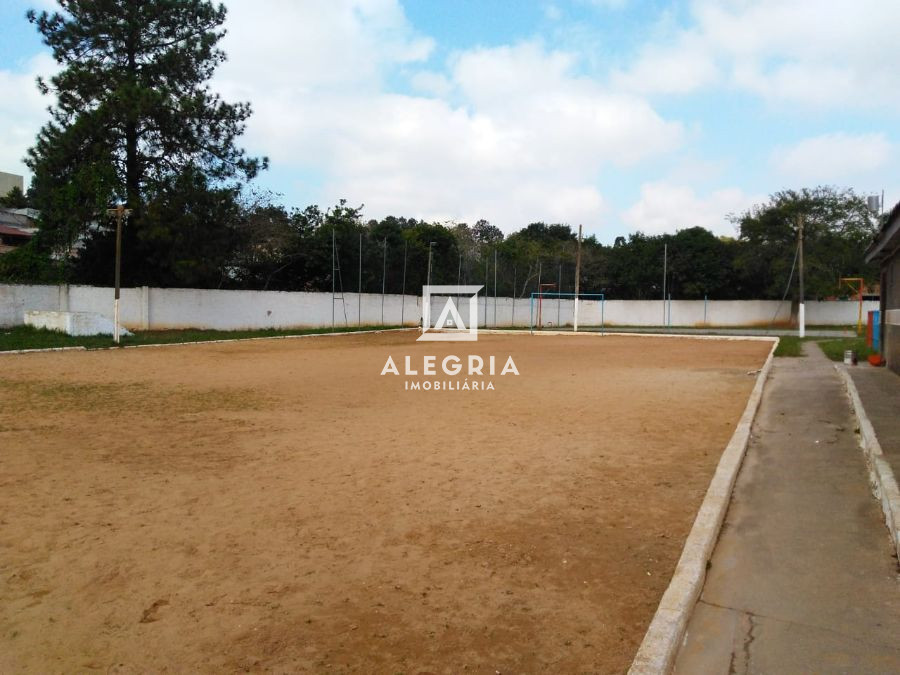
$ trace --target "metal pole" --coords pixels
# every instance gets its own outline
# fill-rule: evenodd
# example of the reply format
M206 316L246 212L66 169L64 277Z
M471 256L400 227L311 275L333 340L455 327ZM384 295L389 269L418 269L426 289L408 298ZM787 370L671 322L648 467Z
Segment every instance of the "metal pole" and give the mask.
M484 286L485 290L484 313L484 327L487 328L487 308L488 304L487 301L489 293L488 279L489 269L489 262L487 257L485 257L485 278Z
M334 333L334 229L332 226L331 231L331 332Z
M605 294L601 298L601 333L605 331Z
M122 222L124 214L124 205L120 204L116 210L117 219L116 242L115 279L114 308L114 329L113 327L114 341L116 344L120 344L119 315L120 288L121 253L122 245Z
M433 247L434 241L429 242L427 270L426 281L426 285L430 286L431 284L432 269ZM430 294L429 297L429 304L428 308L423 307L423 312L422 331L424 332L425 328L425 324L424 320L426 312L430 312Z
M666 288L667 266L667 242L664 245L664 264L662 296L663 302L663 325L666 326Z
M558 278L557 291L557 310L558 308L557 317L557 328L559 331L561 324L561 288L562 266L560 261L559 266Z
M359 264L358 287L358 326L361 326L361 299L362 277L362 232L359 233Z
M538 260L538 303L537 320L539 330L541 327L540 325L542 321L541 313L542 305L541 281L542 265L540 260ZM533 303L533 297L532 299L532 305Z
M579 230L577 247L576 258L575 286L574 307L574 332L578 332L578 308L579 300L578 296L580 291L580 276L581 254L582 232L582 225L579 225Z
M494 255L494 297L493 320L495 329L497 325L497 252L495 248Z
M533 293L530 298L530 331L532 335L534 331L534 298Z
M384 312L385 290L386 266L386 237L383 241L383 271L382 282L381 315L381 325L384 326Z
M404 255L403 272L402 287L401 320L401 326L404 325L405 299L405 289L407 265L407 258L408 240L404 240Z
M514 265L514 279L512 291L512 305L511 326L514 327L515 325L515 306L517 291L516 292L517 284L517 266Z
M862 335L862 330L861 326L862 322L863 302L863 288L864 282L861 278L858 283L859 283L859 293L858 298L859 302L858 317L857 331L857 335Z
M798 334L800 338L805 338L805 315L804 292L804 271L803 248L803 216L801 213L798 217L798 233L799 281L799 298L798 317L799 329Z

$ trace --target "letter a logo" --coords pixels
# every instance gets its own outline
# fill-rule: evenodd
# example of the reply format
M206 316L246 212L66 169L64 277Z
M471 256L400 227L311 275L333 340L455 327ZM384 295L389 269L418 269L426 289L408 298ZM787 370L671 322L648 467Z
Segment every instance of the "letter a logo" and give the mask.
M478 293L485 286L425 285L423 289L423 310L422 333L416 341L477 341ZM469 310L468 315L468 327L456 305L453 297L468 297ZM433 299L439 303L441 297L448 297L435 324L431 323ZM453 328L447 328L452 322Z

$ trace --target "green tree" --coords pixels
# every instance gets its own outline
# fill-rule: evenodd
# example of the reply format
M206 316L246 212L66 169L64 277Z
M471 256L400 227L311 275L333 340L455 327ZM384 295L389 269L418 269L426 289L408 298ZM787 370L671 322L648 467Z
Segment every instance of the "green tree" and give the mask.
M840 276L855 276L874 281L876 270L864 261L864 251L877 230L877 225L864 200L851 190L828 187L818 187L813 189L787 190L773 194L767 203L758 205L732 219L740 228L740 247L735 259L735 266L746 297L780 298L785 290L795 258L798 236L798 221L802 217L804 224L805 285L808 298L838 295ZM795 268L792 297L797 297L797 273Z
M19 209L28 207L28 200L26 196L18 186L14 186L6 195L0 197L0 207Z
M492 225L486 220L480 219L475 224L472 229L472 235L476 242L490 245L494 245L503 241L504 236L501 230L497 227Z
M674 235L666 238L669 249L668 271L670 275L668 283L672 296L681 299L701 299L708 296L713 299L729 299L735 297L736 289L733 282L733 262L734 250L733 241L720 238L702 227L693 227L680 230Z
M223 234L214 231L227 224L184 220L193 199L201 210L208 209L210 199L221 195L225 183L251 179L268 161L250 157L235 144L251 111L248 103L227 104L206 84L226 55L216 46L224 33L225 7L203 0L60 0L60 11L27 12L62 69L49 80L39 80L40 91L56 95L50 122L42 128L26 160L33 173L34 206L42 212L42 229L46 230L44 241L65 256L71 254L77 241L107 251L111 231L102 215L113 200L124 200L134 212L125 238L136 263L123 269L124 280L208 284L219 274L198 274L205 258L218 259ZM174 220L163 222L151 214L150 202L173 197L173 190L184 190ZM166 259L173 261L169 245L191 246L175 256L181 261L154 273L152 265ZM187 236L177 233L181 227L205 229Z
M640 232L636 232L629 235L627 239L619 236L609 253L610 297L618 299L661 299L664 248L665 242L663 237L646 235Z
M238 242L227 265L227 284L237 288L297 290L301 281L306 277L305 250L303 239L312 228L302 227L306 222L298 212L292 213L274 201L274 195L266 192L252 192L244 195L239 202L240 210L235 231Z

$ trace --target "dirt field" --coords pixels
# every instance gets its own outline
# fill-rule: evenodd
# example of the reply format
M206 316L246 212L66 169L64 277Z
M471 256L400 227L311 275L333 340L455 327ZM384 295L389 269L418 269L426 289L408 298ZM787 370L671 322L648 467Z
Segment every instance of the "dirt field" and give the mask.
M478 343L415 343L416 333L399 333L107 351L0 356L0 672L67 672L226 671L438 673L622 672L627 668L665 588L721 451L734 430L770 343L636 337L482 336ZM462 383L466 376L403 376L405 355L420 373L424 354L442 355L497 355L497 373L511 354L521 375L492 376L492 391L406 391L406 382L437 379ZM402 375L379 375L391 354Z

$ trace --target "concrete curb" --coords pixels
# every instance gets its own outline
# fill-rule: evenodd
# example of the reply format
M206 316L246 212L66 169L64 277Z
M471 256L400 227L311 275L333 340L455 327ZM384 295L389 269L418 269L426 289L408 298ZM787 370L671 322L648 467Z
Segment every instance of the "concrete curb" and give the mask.
M18 350L6 350L0 351L0 356L5 355L27 354L32 353L54 352L71 351L87 351L88 348L81 346L74 346L70 347L41 348Z
M576 333L572 331L559 331L545 330L532 332L527 329L479 329L479 334L510 335L559 336L588 336L597 337L614 336L644 338L680 338L706 340L772 341L777 340L779 336L739 335L713 335L686 333L649 333L584 331Z
M80 346L0 351L0 356L18 354L69 351L108 351L122 349L153 348L206 344L232 343L265 340L293 339L329 336L345 336L363 334L373 334L406 331L416 331L420 329L413 327L401 328L348 331L327 333L312 333L292 335L266 336L247 338L239 338L165 343L134 345L128 345L121 347L88 347Z
M864 408L856 386L845 367L835 364L836 370L840 373L858 423L859 444L863 451L869 475L869 483L874 496L880 501L886 524L895 550L900 559L900 491L892 469L885 457L872 425Z
M246 338L223 339L136 345L128 345L121 347L88 347L80 346L0 351L0 356L22 354L67 351L97 351L123 349L152 348L207 344L213 344L286 339L293 339L332 336L345 336L350 335L410 331L421 331L418 327L347 331L328 333L312 333L295 335L265 336ZM574 333L570 331L541 331L533 333L527 329L519 330L479 329L479 333L501 335L517 335L528 334L554 336L564 335L595 336L599 337L608 336L644 337L649 338L659 337L719 340L746 340L769 341L776 339L772 336L708 335L695 334L653 333L586 332Z
M294 339L332 336L348 336L364 334L378 334L383 333L419 330L411 327L409 328L400 328L367 330L347 331L327 333L311 333L294 335L264 336L248 338L222 339L169 343L134 345L127 345L121 349L129 349L167 347L206 344L216 344L271 340ZM98 349L116 349L115 347Z
M684 546L683 551L672 577L629 670L629 675L668 674L672 668L685 633L688 621L704 585L707 563L711 556L729 504L733 488L749 442L751 428L760 403L765 383L771 369L778 338L760 337L773 342L772 348L759 374L744 411L731 438L722 455Z

